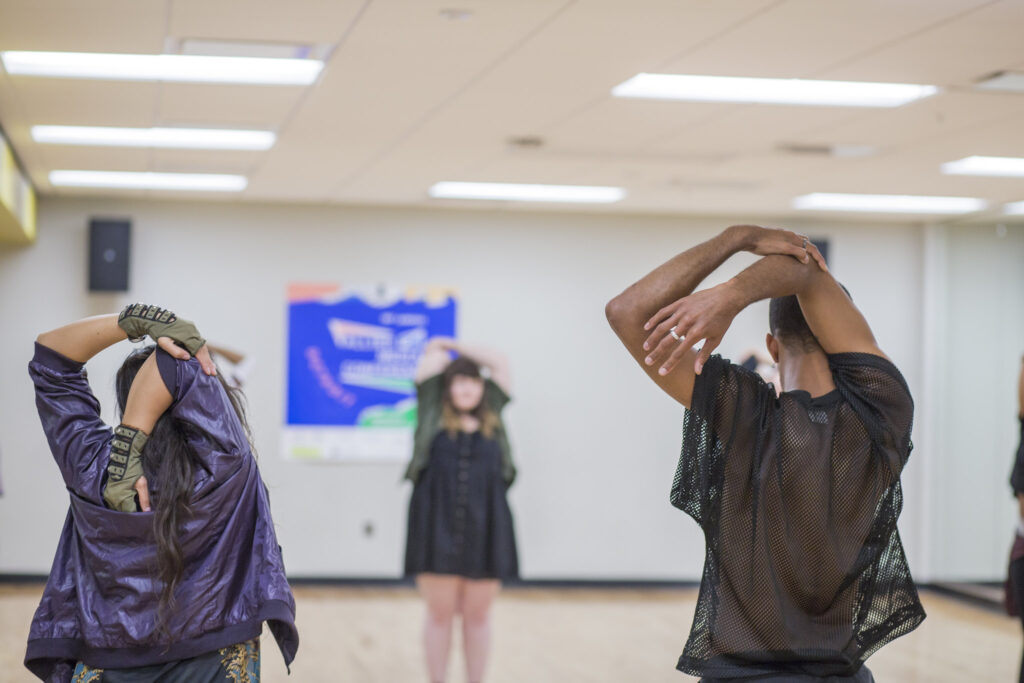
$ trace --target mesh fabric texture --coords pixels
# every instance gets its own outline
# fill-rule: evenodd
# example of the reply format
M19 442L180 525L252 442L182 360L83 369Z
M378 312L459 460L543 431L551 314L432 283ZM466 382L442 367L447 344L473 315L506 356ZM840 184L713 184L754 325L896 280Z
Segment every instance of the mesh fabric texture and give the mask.
M785 392L780 396L756 374L715 355L695 381L691 409L686 412L681 453L670 501L699 522L706 539L705 563L693 625L677 668L686 673L720 677L767 674L849 675L858 671L866 659L886 643L913 630L925 618L896 527L903 501L899 477L912 449L913 402L903 376L889 360L869 354L849 353L828 356L836 390L814 399L805 391Z

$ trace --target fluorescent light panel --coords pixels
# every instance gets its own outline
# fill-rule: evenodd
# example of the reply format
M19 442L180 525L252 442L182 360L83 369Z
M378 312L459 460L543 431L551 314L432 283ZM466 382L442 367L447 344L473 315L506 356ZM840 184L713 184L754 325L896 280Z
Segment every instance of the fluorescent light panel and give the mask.
M247 177L236 175L178 173L130 172L120 172L77 170L54 170L49 175L50 184L60 187L83 187L160 190L237 192L245 189L247 185Z
M154 55L54 52L0 51L0 58L8 74L49 77L144 81L228 83L273 85L308 85L314 81L323 67L323 62L309 59L254 58L182 55Z
M896 107L931 95L939 91L935 86L908 84L789 79L640 73L614 88L611 94L623 97L702 101L865 107Z
M545 202L588 203L611 203L619 201L625 197L625 190L620 187L493 183L445 181L437 183L429 189L430 197L437 198Z
M1014 92L1024 92L1024 73L1014 72L1001 72L975 85L976 89Z
M829 193L812 193L795 198L792 205L796 209L813 210L855 211L881 213L946 214L956 214L967 213L983 209L988 204L984 200L964 197L851 194Z
M133 128L37 125L32 127L31 136L36 142L54 144L98 146L163 148L234 150L246 150L261 151L272 147L276 139L275 133L267 131L178 128Z
M1024 215L1024 201L1017 201L1019 202L1009 203L1004 205L1003 210L1004 214L1011 215Z
M942 164L941 169L944 174L993 176L1024 177L1024 158L981 156L972 156Z

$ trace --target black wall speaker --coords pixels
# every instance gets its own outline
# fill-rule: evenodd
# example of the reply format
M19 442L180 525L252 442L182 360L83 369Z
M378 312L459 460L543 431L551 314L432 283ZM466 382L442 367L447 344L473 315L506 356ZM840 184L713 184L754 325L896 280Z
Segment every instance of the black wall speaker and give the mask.
M124 292L129 290L129 278L131 222L127 220L91 219L89 226L89 291L100 292Z

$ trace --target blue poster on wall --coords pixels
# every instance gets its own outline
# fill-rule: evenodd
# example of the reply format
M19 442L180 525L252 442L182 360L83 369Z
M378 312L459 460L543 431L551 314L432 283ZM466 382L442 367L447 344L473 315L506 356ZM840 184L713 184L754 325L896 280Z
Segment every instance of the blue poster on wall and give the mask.
M290 285L288 295L288 357L287 400L284 445L287 456L301 459L395 461L410 457L416 410L413 377L417 361L428 339L437 336L455 337L457 300L452 291L444 288L416 289L383 286L347 289L338 285Z

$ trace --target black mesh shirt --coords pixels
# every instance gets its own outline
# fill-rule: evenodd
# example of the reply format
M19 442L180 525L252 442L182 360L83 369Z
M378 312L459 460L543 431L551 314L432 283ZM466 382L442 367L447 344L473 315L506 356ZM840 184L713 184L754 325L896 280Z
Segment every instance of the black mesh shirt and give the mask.
M693 625L677 668L692 675L722 678L777 674L836 676L855 674L870 655L888 642L913 630L925 616L908 568L896 525L903 501L899 475L910 453L913 402L902 374L889 360L869 354L847 353L828 356L836 390L814 399L805 391L784 392L780 397L757 375L715 355L695 381L691 410L686 411L681 455L671 494L672 503L698 521L705 535L705 563Z

